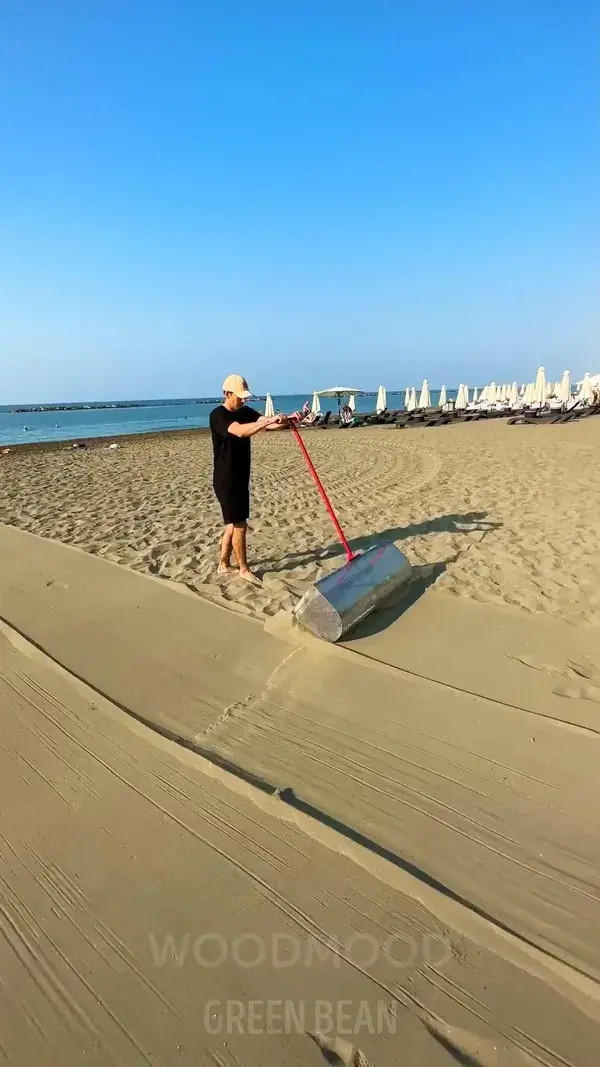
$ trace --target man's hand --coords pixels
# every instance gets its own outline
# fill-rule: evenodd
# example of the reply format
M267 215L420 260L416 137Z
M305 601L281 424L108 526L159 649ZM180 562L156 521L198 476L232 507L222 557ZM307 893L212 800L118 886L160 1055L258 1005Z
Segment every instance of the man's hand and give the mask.
M278 417L280 420L280 424L287 427L291 425L296 425L301 422L303 415L297 411L289 415L282 414Z
M289 416L281 413L267 420L263 423L263 428L267 430L280 430L288 428L292 425L296 425L299 417L298 413Z

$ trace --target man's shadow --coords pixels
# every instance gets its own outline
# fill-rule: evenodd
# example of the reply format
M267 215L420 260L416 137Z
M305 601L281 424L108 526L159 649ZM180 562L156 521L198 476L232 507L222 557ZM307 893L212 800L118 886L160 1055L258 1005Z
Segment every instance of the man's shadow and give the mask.
M502 526L502 523L489 521L487 512L470 512L463 514L454 514L444 515L405 526L390 528L349 540L350 547L355 551L365 550L382 540L395 542L416 536L421 536L433 533L456 533L476 531L487 533ZM344 549L337 540L325 548L312 548L301 552L287 553L278 557L267 557L254 562L255 567L263 567L276 564L290 563L295 567L303 567L319 561L344 555Z

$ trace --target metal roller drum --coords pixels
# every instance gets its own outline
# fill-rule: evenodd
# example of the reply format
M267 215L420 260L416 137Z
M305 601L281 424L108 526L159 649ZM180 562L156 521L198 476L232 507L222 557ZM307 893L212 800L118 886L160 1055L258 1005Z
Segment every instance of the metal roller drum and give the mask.
M299 624L318 637L332 643L337 641L378 606L410 581L413 571L408 560L392 542L382 541L348 561L344 566L321 579L306 593L293 612Z

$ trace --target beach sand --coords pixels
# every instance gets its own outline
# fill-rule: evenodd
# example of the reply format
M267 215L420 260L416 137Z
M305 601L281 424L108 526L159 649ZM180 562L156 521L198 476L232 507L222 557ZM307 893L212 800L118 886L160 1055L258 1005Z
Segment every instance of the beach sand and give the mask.
M297 631L286 612L314 574L342 562L293 440L283 433L256 441L252 549L266 586L256 593L234 578L219 586L213 572L220 522L211 494L207 435L126 441L119 449L15 451L2 458L0 549L0 1059L18 1066L173 1067L180 1062L215 1067L340 1067L595 1067L600 1039L600 785L596 744L600 743L600 652L598 645L600 490L591 473L600 427L592 421L573 426L540 428L481 425L443 430L328 432L307 437L309 446L355 543L385 531L406 551L417 572L412 595L361 624L341 646L331 647ZM227 1013L243 1010L244 1022L227 1026ZM286 1000L296 1014L281 1025Z
M594 474L600 440L600 419L591 419L575 426L509 427L505 423L477 424L435 430L379 428L305 433L305 439L353 546L362 547L381 534L396 541L416 569L416 576L452 594L491 604L506 604L576 623L600 621L600 485ZM211 443L207 433L120 441L116 450L106 448L13 451L0 459L0 520L71 544L142 571L185 583L203 596L260 618L291 608L312 581L342 562L330 521L308 475L296 443L288 433L262 435L254 441L253 500L250 539L250 561L265 582L260 592L235 577L217 580L216 561L222 522L211 488Z

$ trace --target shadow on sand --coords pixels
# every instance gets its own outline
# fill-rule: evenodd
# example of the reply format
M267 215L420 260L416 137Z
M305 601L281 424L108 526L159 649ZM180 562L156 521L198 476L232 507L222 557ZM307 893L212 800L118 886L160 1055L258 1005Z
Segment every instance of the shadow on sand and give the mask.
M352 628L348 635L349 639L354 640L372 636L387 629L415 604L446 570L448 565L458 559L460 554L456 553L444 560L431 564L414 566L412 577L409 583L390 599L381 603L377 609Z
M458 560L462 552L458 552L434 563L413 566L413 576L409 583L390 600L382 602L376 610L350 631L352 640L372 636L386 629L412 607L446 570L448 565ZM484 534L501 527L502 523L489 520L487 512L470 512L462 514L448 514L408 526L389 528L370 535L349 539L350 546L355 551L365 550L382 540L400 542L408 538L436 533L464 533L480 531ZM342 546L337 541L324 549L315 549L304 552L292 553L276 558L267 558L256 562L255 567L279 565L281 570L290 564L298 567L307 566L314 562L345 555Z
M456 533L478 531L486 533L499 528L503 524L487 519L488 512L471 512L462 514L452 514L440 516L418 523L405 526L389 528L371 534L349 539L350 546L355 551L364 550L382 540L397 542L412 537L436 533ZM297 567L307 566L318 561L343 555L345 550L337 540L325 548L314 548L277 557L268 557L254 561L254 567L264 567L268 565L280 564L284 565L290 563Z

